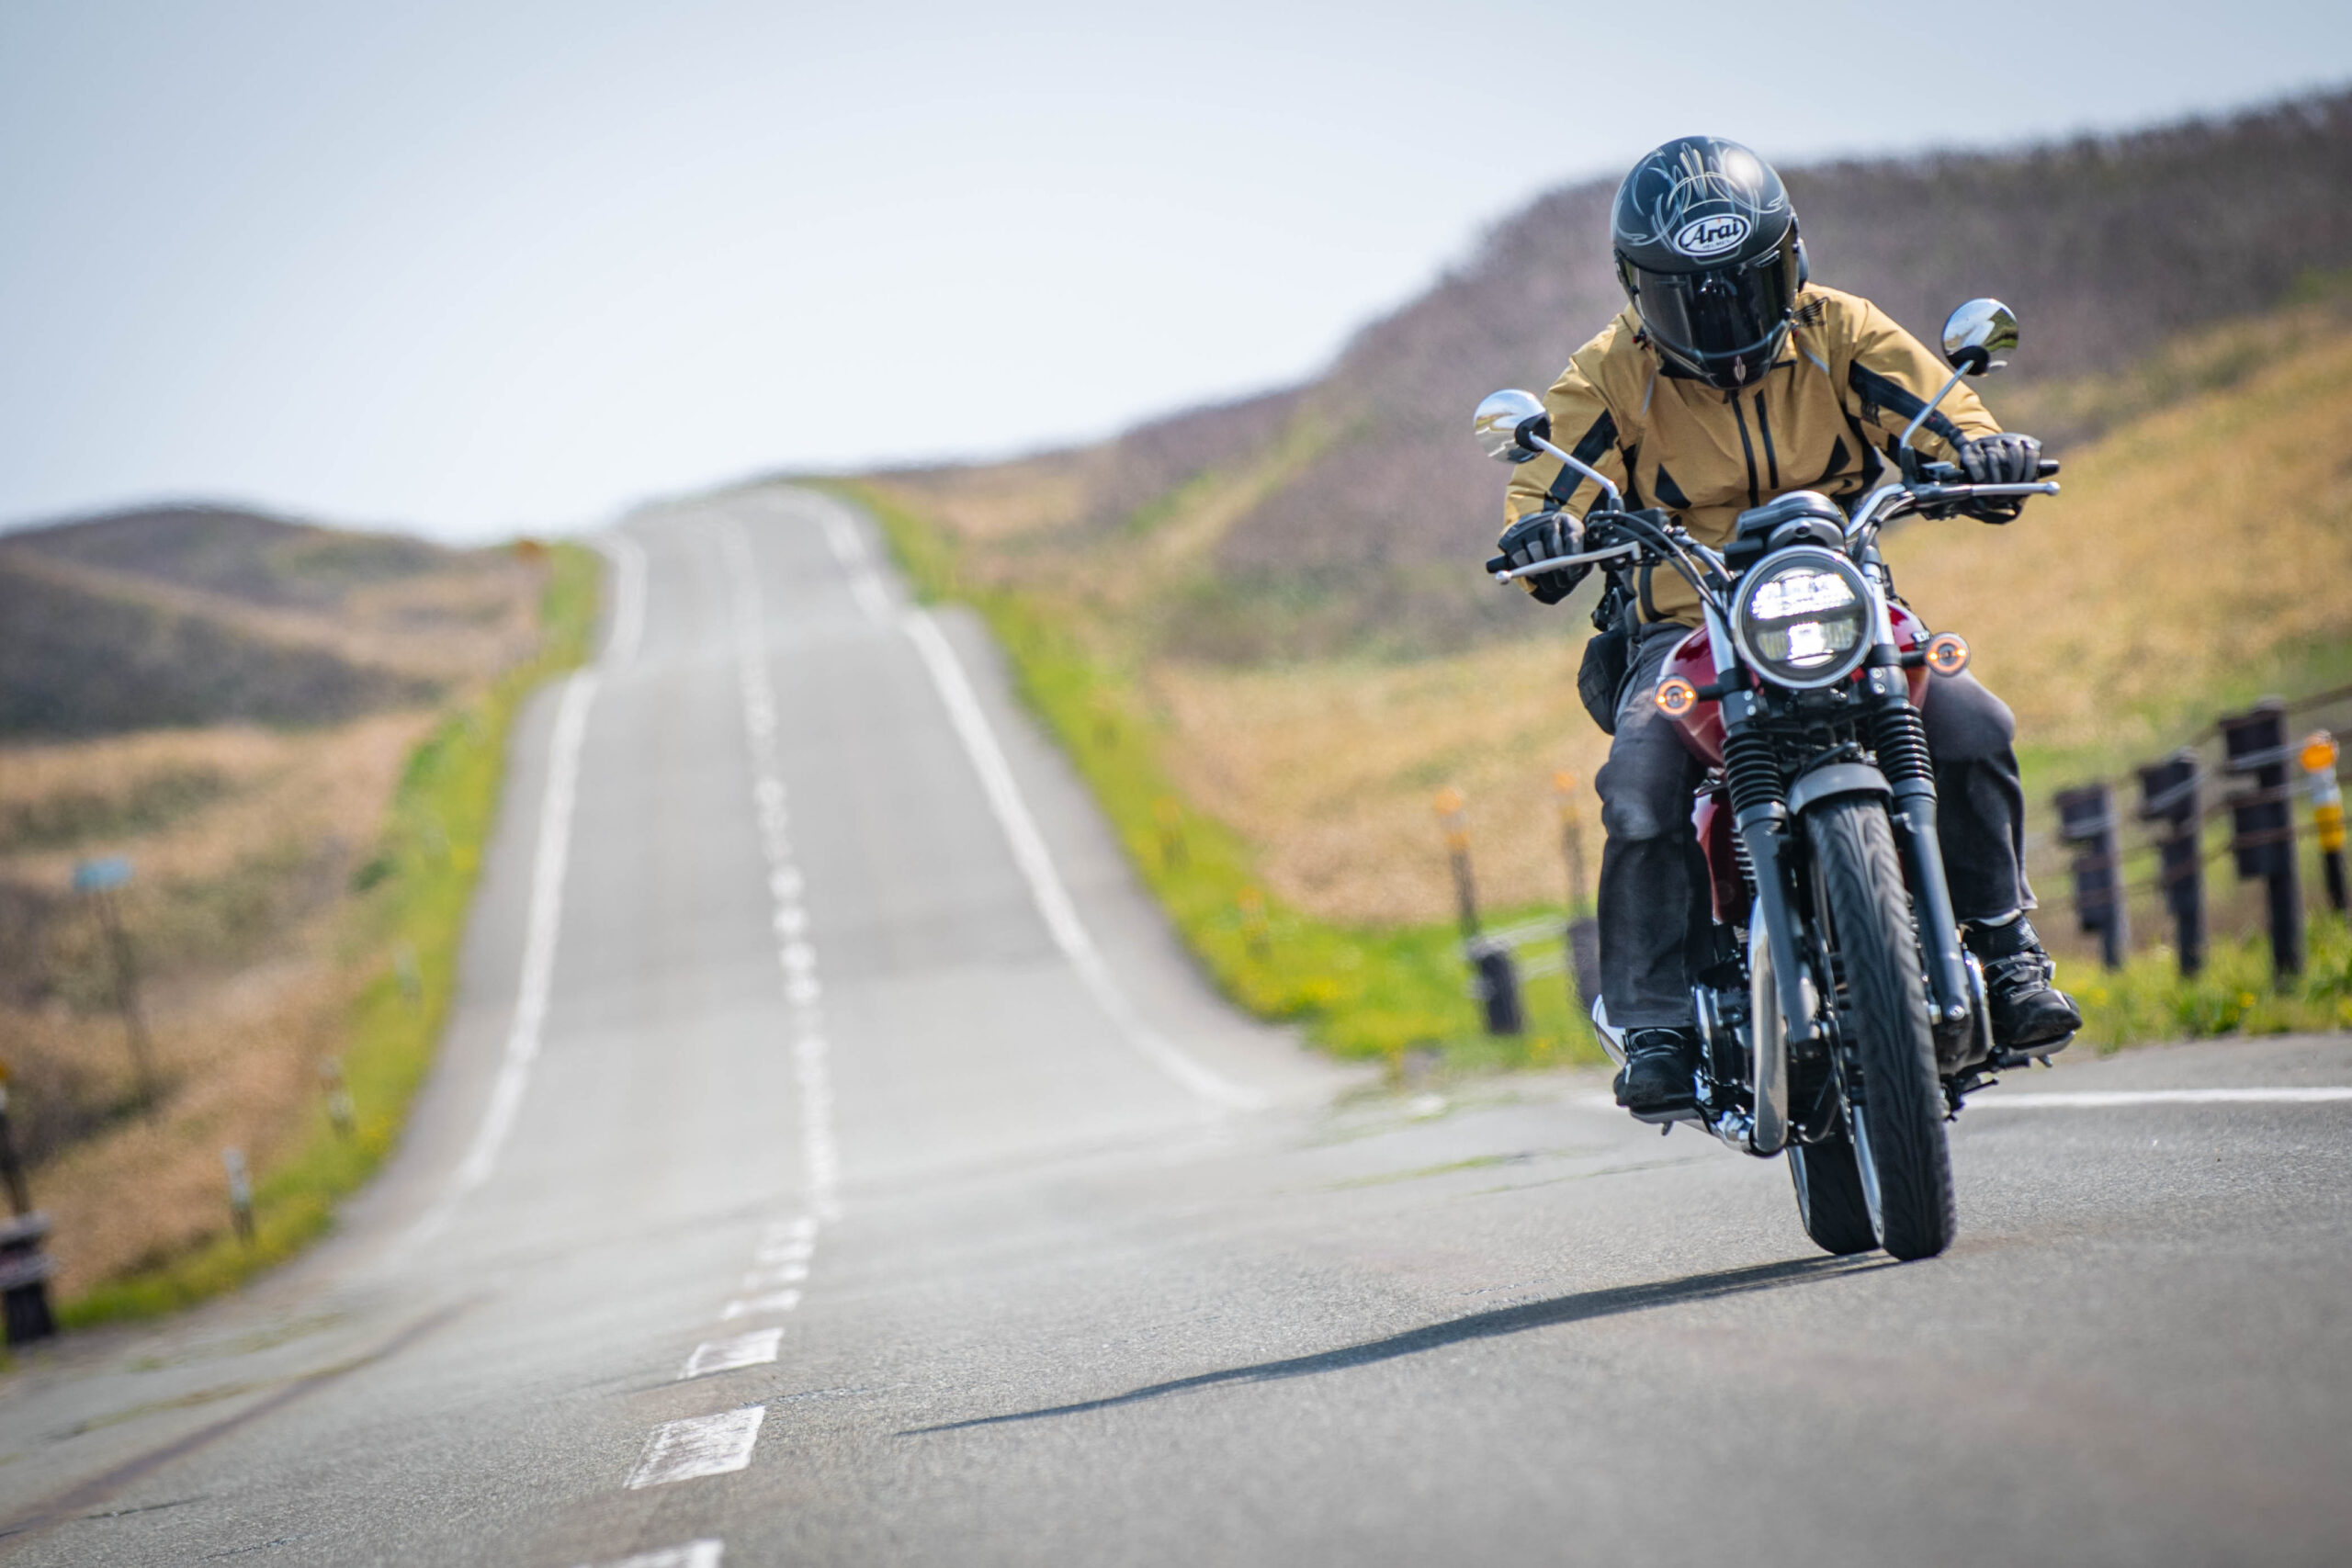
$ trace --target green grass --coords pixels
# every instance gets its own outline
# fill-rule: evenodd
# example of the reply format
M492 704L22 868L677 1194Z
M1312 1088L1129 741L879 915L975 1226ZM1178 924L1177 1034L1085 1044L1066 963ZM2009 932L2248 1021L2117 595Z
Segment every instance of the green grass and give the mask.
M2081 1039L2105 1054L2134 1042L2239 1034L2260 1035L2352 1028L2352 931L2342 917L2331 915L2312 920L2307 930L2305 972L2283 987L2277 984L2267 938L2256 934L2211 942L2205 970L2194 979L2179 976L2170 947L2143 949L2115 973L2083 964L2063 964L2059 980L2082 1003L2086 1020Z
M68 1328L164 1313L235 1288L258 1272L292 1257L333 1225L335 1203L367 1180L392 1147L435 1052L453 992L464 923L498 804L512 723L523 702L541 682L584 661L593 638L601 580L599 558L585 547L561 545L549 551L539 655L503 675L478 698L447 713L409 758L378 852L354 879L358 895L344 941L344 962L365 976L349 1017L340 1060L357 1116L350 1136L338 1135L322 1110L286 1156L255 1175L255 1235L249 1243L225 1234L184 1255L98 1285L61 1306L60 1319Z
M1064 747L1110 820L1131 860L1209 977L1227 997L1258 1018L1297 1023L1315 1044L1343 1058L1384 1060L1399 1068L1408 1051L1434 1047L1453 1068L1600 1060L1599 1048L1559 974L1538 977L1522 987L1529 1030L1516 1039L1487 1036L1470 995L1457 932L1451 923L1374 929L1338 925L1287 907L1263 894L1250 847L1236 831L1182 803L1159 759L1166 738L1130 675L1090 651L1034 599L1013 590L978 583L959 573L956 544L943 531L866 486L844 481L831 487L875 516L921 599L968 604L982 615L1012 661L1021 694ZM1494 911L1496 927L1561 915L1557 908Z

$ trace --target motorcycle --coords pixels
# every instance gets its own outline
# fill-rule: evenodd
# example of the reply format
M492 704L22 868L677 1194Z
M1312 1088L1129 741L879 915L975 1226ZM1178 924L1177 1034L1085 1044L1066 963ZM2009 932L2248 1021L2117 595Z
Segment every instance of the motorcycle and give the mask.
M2042 461L2038 481L1971 485L1953 466L1922 461L1910 438L1962 378L1999 368L2018 340L2016 316L1997 300L1977 299L1952 312L1941 337L1951 376L1902 434L1900 471L1847 513L1824 494L1800 490L1738 514L1734 538L1718 551L1653 513L1628 511L1617 486L1553 442L1541 400L1524 390L1498 391L1478 405L1474 426L1489 456L1512 464L1549 454L1600 487L1568 554L1515 568L1500 557L1487 564L1498 583L1572 567L1670 567L1698 592L1702 624L1674 649L1653 699L1707 771L1693 797L1693 824L1712 884L1712 951L1695 955L1693 994L1701 1043L1691 1107L1644 1116L1669 1133L1675 1121L1696 1121L1733 1150L1763 1158L1787 1153L1801 1218L1811 1239L1835 1256L1882 1248L1899 1259L1936 1256L1951 1243L1956 1217L1945 1126L1969 1093L2064 1043L2062 1039L2018 1054L1996 1048L1981 966L1963 947L1949 897L1938 835L1936 793L1919 714L1928 680L1966 669L1968 646L1952 632L1933 633L1894 595L1878 534L1902 516L1948 516L1974 500L2058 494L2057 463ZM1623 1066L1623 1035L1609 1025L1604 999L1592 1011L1604 1049Z

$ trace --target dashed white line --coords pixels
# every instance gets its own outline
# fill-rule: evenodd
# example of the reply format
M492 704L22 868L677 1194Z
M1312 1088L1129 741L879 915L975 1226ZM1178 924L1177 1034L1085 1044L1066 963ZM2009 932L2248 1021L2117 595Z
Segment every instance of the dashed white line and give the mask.
M698 1345L677 1377L680 1382L751 1366L773 1363L778 1358L783 1329L766 1328Z
M806 1263L796 1261L753 1271L743 1278L743 1289L761 1290L804 1282L809 1271Z
M750 1405L717 1414L666 1423L657 1427L627 1484L631 1490L743 1470L748 1466L765 1413L764 1405Z
M639 1554L601 1566L605 1568L720 1568L724 1544L716 1539L702 1539L683 1545Z
M741 1317L789 1312L797 1307L801 1298L801 1292L797 1290L785 1290L766 1294L732 1301L722 1311L721 1321L731 1321Z

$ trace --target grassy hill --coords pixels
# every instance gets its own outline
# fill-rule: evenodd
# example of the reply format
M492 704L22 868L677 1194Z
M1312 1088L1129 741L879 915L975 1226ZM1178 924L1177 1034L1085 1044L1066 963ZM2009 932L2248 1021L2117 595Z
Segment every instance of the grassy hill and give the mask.
M182 506L130 511L0 536L0 1064L10 1073L11 1118L40 1201L57 1216L62 1292L85 1315L105 1302L156 1304L274 1257L325 1222L327 1197L357 1178L395 1133L407 1089L429 1055L434 1015L494 793L505 713L544 666L577 656L593 606L594 570L582 552L447 549L408 537L339 530L226 508ZM115 970L93 907L72 888L77 862L119 853L136 869L119 903L138 962L160 1093L152 1113L141 1104L125 1024L113 1011ZM223 1248L222 1147L242 1148L264 1180L264 1235L255 1249ZM323 1065L338 1061L360 1108L351 1140L327 1134Z
M178 506L141 509L0 535L0 739L95 734L238 721L280 726L344 722L368 713L424 704L531 637L528 603L515 593L512 564L493 555L447 550L415 539L329 529L226 508Z
M1608 178L1555 190L1496 228L1468 259L1419 298L1362 331L1326 374L1306 387L1241 404L1180 414L1100 446L1002 464L882 475L896 494L961 536L989 541L990 569L1026 581L1124 552L1144 557L1153 587L1127 605L1158 649L1228 665L1345 650L1406 656L1548 632L1550 624L1464 572L1496 533L1500 485L1462 433L1476 400L1499 385L1546 385L1573 350L1623 306L1607 255ZM2352 95L2335 94L2219 120L2016 151L1785 168L1819 278L1874 298L1924 335L1962 298L1995 293L2019 310L2026 330L2013 378L1994 387L1996 410L2056 386L2109 379L2197 328L2271 310L2312 275L2352 265ZM2059 453L2105 429L2116 400L2041 400L2030 410Z
M1466 410L1496 384L1541 384L1620 300L1607 267L1604 182L1555 193L1498 229L1462 270L1358 337L1326 378L1291 392L1168 420L1099 446L1000 465L870 475L849 485L884 516L922 583L983 606L1192 944L1228 989L1259 1011L1306 1018L1338 1049L1393 1053L1418 1040L1473 1043L1447 923L1453 894L1430 797L1447 784L1464 791L1479 883L1491 908L1521 914L1561 906L1563 805L1590 853L1600 841L1589 780L1606 750L1573 693L1585 617L1492 588L1476 570L1495 534L1504 479L1466 437ZM2006 530L1962 523L1909 525L1888 542L1901 589L1936 625L1962 631L2023 723L2035 876L2057 897L2064 878L2047 822L2050 790L2152 755L2265 691L2307 691L2352 675L2352 95L2065 147L1788 171L1821 276L1872 294L1928 332L1951 301L1997 291L2025 318L2018 369L1985 385L2010 426L2052 434L2067 490ZM1534 1052L1577 1047L1578 1029L1541 987ZM1168 858L1168 834L1191 835L1190 860Z

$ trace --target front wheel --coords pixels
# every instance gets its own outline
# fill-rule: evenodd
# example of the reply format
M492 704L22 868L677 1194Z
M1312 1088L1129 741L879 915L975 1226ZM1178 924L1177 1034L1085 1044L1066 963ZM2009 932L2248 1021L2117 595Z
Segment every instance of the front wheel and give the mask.
M1907 896L1884 807L1874 797L1828 801L1805 818L1815 866L1844 982L1839 1004L1859 1071L1859 1082L1849 1081L1850 1142L1868 1213L1880 1245L1897 1259L1934 1257L1949 1247L1957 1224L1940 1092L1917 942Z
M1842 1128L1818 1144L1792 1144L1787 1154L1802 1222L1808 1236L1829 1254L1843 1257L1868 1251L1879 1245L1853 1146Z

